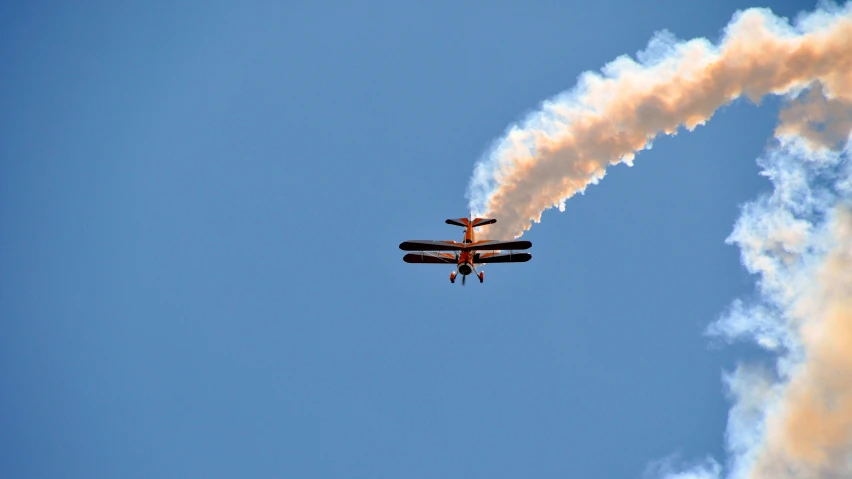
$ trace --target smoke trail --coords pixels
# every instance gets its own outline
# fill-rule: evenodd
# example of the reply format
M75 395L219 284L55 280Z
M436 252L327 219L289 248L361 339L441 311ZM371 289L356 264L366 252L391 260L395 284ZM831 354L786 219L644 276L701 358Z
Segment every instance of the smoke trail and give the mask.
M708 333L731 339L748 338L777 356L774 370L754 365L740 365L724 379L733 402L728 421L726 440L729 457L724 477L762 479L852 478L852 140L851 133L852 97L825 98L817 88L785 110L776 133L780 145L758 161L774 186L772 193L746 205L728 241L739 245L744 266L758 276L759 299L751 304L736 301L727 315L710 327ZM672 479L714 479L723 477L721 465L714 461L674 474L671 467L657 467L657 475ZM841 152L829 148L840 144Z
M509 130L476 167L468 189L472 213L501 219L487 235L498 239L521 236L547 207L564 207L565 200L602 179L608 164L627 163L659 133L674 134L681 125L691 130L708 120L719 107L744 95L755 103L768 94L785 95L793 101L782 111L775 135L778 144L758 162L774 187L773 192L745 205L728 242L739 246L743 265L759 278L757 300L734 302L729 311L709 328L707 333L731 341L746 338L775 356L773 367L743 363L723 377L731 401L726 434L727 461L709 459L679 470L666 460L652 467L652 475L672 479L799 479L852 477L852 136L852 2L842 7L827 6L802 17L792 26L763 8L736 13L718 47L703 39L680 42L667 33L657 34L637 62L623 56L605 67L602 74L584 73L576 88L545 103L540 110Z
M750 9L737 13L727 27L718 47L705 39L678 41L668 32L658 33L635 61L628 57L620 57L603 68L602 75L590 72L582 74L576 87L544 103L541 109L510 129L494 145L490 153L476 166L467 191L472 214L497 217L500 221L487 232L490 237L500 239L520 236L550 207L563 208L567 199L603 178L607 165L624 162L631 166L636 152L646 148L651 140L660 133L673 135L681 125L690 130L707 121L718 108L742 96L756 102L768 94L793 94L819 81L831 95L840 95L852 85L852 2L842 7L826 7L801 17L794 26L765 9Z

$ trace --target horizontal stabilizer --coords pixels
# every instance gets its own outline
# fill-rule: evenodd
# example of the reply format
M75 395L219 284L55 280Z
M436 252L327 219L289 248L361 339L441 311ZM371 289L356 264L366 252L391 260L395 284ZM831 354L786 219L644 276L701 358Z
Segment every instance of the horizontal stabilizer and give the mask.
M404 256L403 260L408 263L423 264L456 264L457 261L454 255L432 255L409 253Z
M531 253L501 253L499 254L491 254L477 255L474 261L478 264L514 263L519 262L528 262L531 258Z
M496 219L477 218L473 220L473 226L476 227L488 225L496 223Z
M464 227L472 224L472 226L476 227L488 225L496 223L496 219L478 218L471 220L464 218L460 218L456 219L447 219L445 222L448 224Z

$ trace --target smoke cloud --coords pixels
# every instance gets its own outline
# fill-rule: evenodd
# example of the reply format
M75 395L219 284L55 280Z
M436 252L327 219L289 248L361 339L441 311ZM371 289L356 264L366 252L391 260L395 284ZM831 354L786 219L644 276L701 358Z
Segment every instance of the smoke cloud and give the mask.
M473 214L500 218L488 235L500 239L520 236L550 207L564 208L565 200L603 178L608 164L632 163L635 154L661 133L672 135L682 126L690 130L707 121L718 108L744 95L755 103L768 94L785 95L789 102L781 112L773 147L757 162L774 186L772 192L744 205L728 241L740 249L743 266L757 277L757 298L734 301L728 311L708 328L708 335L729 341L746 340L773 354L771 364L740 364L722 377L730 402L726 438L727 459L708 458L682 469L665 460L651 465L649 476L670 479L836 479L852 477L852 135L852 2L842 7L829 6L800 17L794 26L760 8L736 13L718 47L703 39L681 42L666 33L657 34L636 61L623 56L605 67L602 74L584 73L576 88L549 101L519 125L512 126L476 167L468 192Z
M519 237L535 222L539 222L543 211L553 207L563 209L566 200L604 177L606 166L621 163L632 165L636 152L645 149L658 134L674 135L681 126L690 131L708 120L718 108L743 96L757 102L767 94L795 94L818 82L833 97L848 97L852 92L852 3L841 7L825 7L802 17L793 25L764 9L750 9L735 14L718 46L703 38L680 42L669 32L657 33L635 61L625 55L605 66L600 74L591 72L581 74L576 88L545 102L540 109L509 129L476 166L467 193L473 215L499 217L499 222L488 230L489 236L496 239Z
M758 299L749 304L737 300L725 316L710 326L708 333L731 340L746 339L775 354L774 369L742 364L724 378L733 403L727 426L728 478L852 478L852 145L847 128L842 151L829 150L812 141L810 126L794 132L782 125L779 146L759 162L774 185L773 193L746 205L728 241L739 246L744 266L758 277ZM808 112L807 104L814 99L809 94L805 104L794 104L788 111ZM697 476L703 478L719 478L720 473ZM807 115L795 118L807 126Z

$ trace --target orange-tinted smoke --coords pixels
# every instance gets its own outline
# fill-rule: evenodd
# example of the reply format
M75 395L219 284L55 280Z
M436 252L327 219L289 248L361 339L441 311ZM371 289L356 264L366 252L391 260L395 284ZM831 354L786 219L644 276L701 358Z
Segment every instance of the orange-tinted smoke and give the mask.
M718 108L742 96L757 101L767 94L787 94L820 81L829 94L848 94L852 69L852 4L833 12L819 11L805 18L794 28L765 9L751 9L734 16L719 47L703 39L679 43L658 38L651 46L664 52L641 63L622 57L603 69L606 76L585 73L576 89L544 104L541 111L527 119L524 125L512 129L496 145L490 157L478 166L470 187L471 207L476 215L498 218L498 223L489 229L488 236L497 239L518 237L540 218L544 209L564 205L565 200L601 179L608 165L632 161L635 152L643 149L659 133L674 134L681 125L690 130L707 121Z
M852 212L847 204L834 210L835 218L831 230L829 251L817 269L812 280L803 282L798 300L792 305L790 313L795 322L805 355L804 361L794 369L775 411L768 416L764 443L758 454L751 476L755 479L831 478L852 477Z

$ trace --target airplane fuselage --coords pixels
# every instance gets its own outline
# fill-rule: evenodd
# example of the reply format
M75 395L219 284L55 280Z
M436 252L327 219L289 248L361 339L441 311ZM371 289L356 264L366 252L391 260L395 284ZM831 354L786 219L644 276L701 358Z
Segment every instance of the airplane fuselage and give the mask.
M474 258L474 253L470 251L460 251L457 267L459 273L465 276L471 274L474 270L473 266ZM466 225L463 243L468 244L475 242L475 233L473 225L470 223Z

